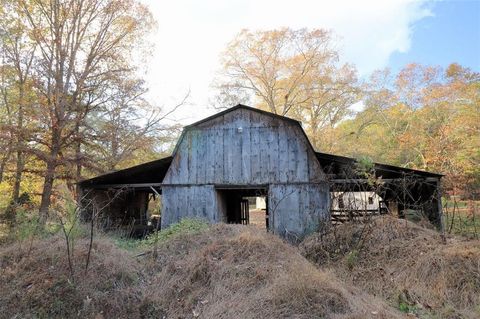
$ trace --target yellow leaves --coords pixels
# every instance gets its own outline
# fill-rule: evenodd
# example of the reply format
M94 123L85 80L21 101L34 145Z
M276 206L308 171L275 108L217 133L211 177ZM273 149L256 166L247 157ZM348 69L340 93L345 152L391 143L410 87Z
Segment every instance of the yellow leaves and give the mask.
M348 155L368 155L378 161L435 171L447 174L447 183L454 180L466 183L467 179L471 181L480 180L480 172L477 168L480 162L480 75L458 65L450 66L443 75L440 69L413 64L408 66L393 79L387 70L375 72L370 82L364 87L368 89L365 100L366 108L347 124L338 126L336 151ZM467 187L465 183L462 187Z
M269 110L282 115L293 113L295 108L299 107L302 102L308 99L309 89L317 88L320 81L319 77L325 74L321 69L331 71L338 57L337 52L332 47L329 32L321 29L315 30L300 29L296 30L284 28L276 30L254 32L247 30L242 30L229 44L223 55L223 70L222 75L226 78L226 82L257 96L260 100L268 105Z
M356 70L351 64L338 65L338 52L334 49L330 32L322 29L309 30L305 29L294 30L285 28L275 30L255 32L243 29L229 44L222 57L223 69L219 75L220 81L214 81L214 86L219 91L217 101L225 102L224 96L230 100L235 97L241 101L244 96L253 97L257 107L278 114L295 118L303 122L314 146L325 151L331 148L335 141L334 137L327 139L323 134L344 119L350 112L349 107L357 101L360 94Z

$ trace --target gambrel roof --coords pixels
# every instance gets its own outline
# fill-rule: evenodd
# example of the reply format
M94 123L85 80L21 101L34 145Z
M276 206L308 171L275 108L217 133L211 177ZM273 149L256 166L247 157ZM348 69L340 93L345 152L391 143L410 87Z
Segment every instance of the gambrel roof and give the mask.
M235 106L198 121L184 127L187 129L191 127L194 127L211 120L222 116L228 113L230 113L239 109L244 109L271 117L279 119L284 121L288 121L292 123L297 124L301 126L301 122L292 118L291 118L273 113L241 104L239 104Z
M237 104L236 106L232 107L208 117L193 123L189 125L185 126L177 142L173 152L172 153L173 157L182 141L184 136L187 131L208 122L223 116L226 114L231 113L240 109L243 109L251 112L255 112L262 115L273 118L288 122L294 125L299 127L304 137L308 143L309 148L315 153L315 151L308 138L304 130L300 121L291 118L266 111L241 104Z

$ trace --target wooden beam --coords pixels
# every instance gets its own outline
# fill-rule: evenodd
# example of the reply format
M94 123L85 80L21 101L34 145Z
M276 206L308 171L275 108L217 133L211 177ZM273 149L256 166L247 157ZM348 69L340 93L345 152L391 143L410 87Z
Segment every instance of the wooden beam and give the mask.
M89 185L85 185L84 188L101 189L120 188L143 188L150 189L150 187L161 187L163 183L138 183L134 184L109 184Z
M363 179L347 178L345 179L333 179L329 180L330 183L339 184L351 184L360 183L358 184L365 183L369 183L373 180L367 179ZM411 179L419 180L427 182L437 182L441 179L440 178L432 177L425 177L427 178L419 177L412 177ZM389 183L392 182L396 182L401 181L405 178L382 179L380 178L374 180L377 181L381 181Z

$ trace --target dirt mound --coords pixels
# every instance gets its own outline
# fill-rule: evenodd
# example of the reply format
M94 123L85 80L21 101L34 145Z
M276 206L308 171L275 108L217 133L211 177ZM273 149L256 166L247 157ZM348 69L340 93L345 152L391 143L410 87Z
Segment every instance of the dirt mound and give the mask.
M348 288L336 279L332 273L321 271L300 255L297 249L283 242L278 238L252 227L225 225L216 225L198 233L173 236L160 244L156 262L148 255L134 257L137 253L128 252L117 247L107 237L97 238L92 256L91 267L85 276L83 270L87 244L87 239L78 239L75 248L75 284L70 279L64 244L59 236L35 242L29 256L26 248L21 248L17 245L4 248L0 251L0 317L34 317L149 318L293 318L394 318L400 315L381 301L354 288Z
M444 245L438 233L421 227L413 223L388 216L375 218L371 223L361 224L346 224L338 226L325 235L315 235L308 238L301 244L302 254L324 268L329 268L348 283L364 288L370 293L387 299L392 304L405 311L416 313L431 312L443 318L465 317L476 318L480 315L480 241L460 241L456 239L448 239Z
M197 314L205 318L273 318L292 317L299 318L364 317L376 313L378 317L396 317L393 313L379 301L352 289L347 289L330 273L322 272L300 255L297 249L283 242L277 237L251 227L228 225L214 225L206 232L193 236L176 238L160 248L161 258L153 272L159 271L155 276L155 291L162 291L165 298L159 299L156 304L173 317L187 317L192 314Z

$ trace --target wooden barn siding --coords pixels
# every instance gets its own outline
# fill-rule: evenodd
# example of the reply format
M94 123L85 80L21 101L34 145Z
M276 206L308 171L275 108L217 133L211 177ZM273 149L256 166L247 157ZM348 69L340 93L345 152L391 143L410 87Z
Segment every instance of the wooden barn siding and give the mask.
M163 182L165 184L232 184L255 185L274 183L303 182L318 182L325 179L323 173L306 139L298 126L294 124L251 111L240 109L186 130L180 143L171 165ZM242 131L237 131L240 126Z
M161 227L164 228L174 223L178 222L183 218L188 217L204 219L211 222L219 222L216 204L216 192L213 185L206 185L202 186L162 186L162 203L163 209L162 214Z
M269 227L277 234L288 239L294 240L301 239L306 235L315 231L324 226L329 220L329 201L330 201L328 184L326 182L317 184L272 184L269 188L269 206L271 218Z

